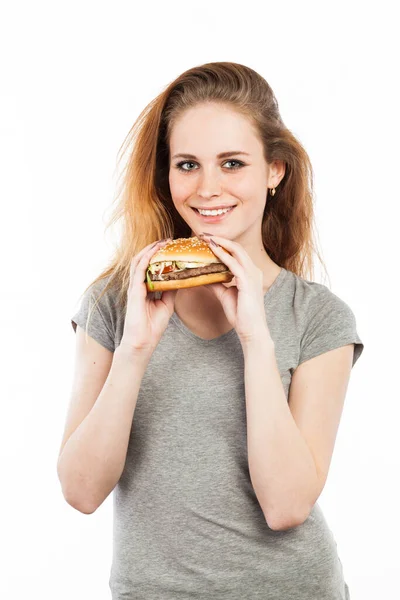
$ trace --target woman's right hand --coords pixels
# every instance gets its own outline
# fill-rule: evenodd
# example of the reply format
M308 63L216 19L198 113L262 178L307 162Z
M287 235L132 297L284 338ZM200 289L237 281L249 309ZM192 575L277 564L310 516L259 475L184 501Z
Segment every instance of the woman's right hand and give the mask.
M150 244L141 250L131 261L130 280L127 297L127 304L123 334L120 346L134 352L141 351L152 353L159 342L167 326L174 309L174 304L177 290L162 291L162 299L151 299L145 282L146 278L146 273L151 257L172 238Z

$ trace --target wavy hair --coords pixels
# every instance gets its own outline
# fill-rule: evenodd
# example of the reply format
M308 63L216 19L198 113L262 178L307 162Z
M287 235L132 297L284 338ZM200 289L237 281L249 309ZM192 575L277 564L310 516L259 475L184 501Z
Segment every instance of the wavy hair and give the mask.
M121 310L126 309L127 296L132 258L149 243L164 238L190 237L191 229L175 209L169 187L169 170L170 166L169 143L172 128L183 112L201 103L223 103L246 117L255 128L263 145L264 158L269 163L278 159L285 163L285 174L276 189L275 195L267 197L262 222L262 237L264 248L271 259L280 266L304 278L313 280L314 274L313 252L326 268L317 247L314 214L313 170L309 156L301 143L283 123L275 95L266 80L250 67L231 62L213 62L194 67L182 73L145 107L129 131L118 152L117 165L126 156L126 161L119 178L114 208L105 230L120 222L122 226L119 240L109 264L87 287L82 294L99 281L109 278L97 301L112 284L117 289L117 303Z

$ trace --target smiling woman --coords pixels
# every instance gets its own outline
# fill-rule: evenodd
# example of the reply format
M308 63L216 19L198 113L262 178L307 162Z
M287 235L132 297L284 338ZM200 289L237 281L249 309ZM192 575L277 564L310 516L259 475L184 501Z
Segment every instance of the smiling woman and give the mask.
M312 281L314 245L312 164L304 148L283 123L274 93L263 77L245 65L218 61L189 69L174 81L142 111L126 139L127 160L118 203L109 225L122 218L121 240L109 265L86 289L81 306L71 320L77 333L78 366L59 470L68 501L83 512L94 512L113 489L115 496L113 554L110 584L113 599L157 600L230 598L339 600L350 597L335 541L317 501L326 480L350 372L364 349L351 308L324 285ZM92 340L85 346L80 335L84 330Z

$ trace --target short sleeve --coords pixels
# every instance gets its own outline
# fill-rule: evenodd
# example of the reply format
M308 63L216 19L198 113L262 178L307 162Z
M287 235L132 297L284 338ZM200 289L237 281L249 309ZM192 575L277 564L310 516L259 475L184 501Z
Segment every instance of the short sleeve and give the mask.
M87 331L89 335L103 346L112 352L115 352L115 337L112 331L112 309L109 296L106 291L97 303L96 303L104 286L104 283L99 290L97 283L91 286L85 293L81 301L80 307L70 320L75 333L77 324L86 331L87 321L90 310L91 312Z
M352 310L344 301L331 292L330 298L315 311L301 339L299 364L326 352L349 344L354 343L353 367L364 349L364 345L358 334L355 316Z

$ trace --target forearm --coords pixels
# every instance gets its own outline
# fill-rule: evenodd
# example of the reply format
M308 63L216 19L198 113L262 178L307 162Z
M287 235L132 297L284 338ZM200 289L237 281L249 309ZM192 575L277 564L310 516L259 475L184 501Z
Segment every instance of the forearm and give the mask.
M141 382L150 357L141 353L134 356L119 347L115 351L109 375L92 409L66 443L59 459L57 469L64 495L68 502L82 512L92 512L100 505L113 489L121 476L125 463L133 417Z
M313 457L291 413L284 390L276 360L274 344L267 334L259 340L244 347L246 409L247 421L248 457L251 481L267 522L273 528L285 528L304 521L312 507L311 502L317 483L317 471Z

